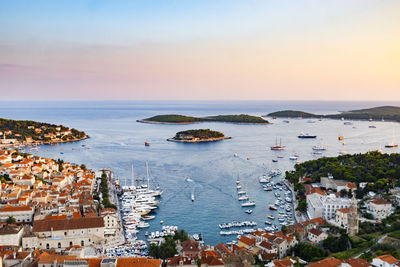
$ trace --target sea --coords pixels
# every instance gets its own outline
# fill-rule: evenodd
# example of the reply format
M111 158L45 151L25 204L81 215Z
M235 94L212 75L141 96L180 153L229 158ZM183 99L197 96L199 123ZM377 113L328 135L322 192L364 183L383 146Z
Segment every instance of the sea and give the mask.
M85 131L91 138L79 142L54 145L45 145L31 153L84 165L95 170L103 168L111 169L120 180L122 185L132 185L131 166L134 166L135 176L146 177L146 161L149 165L150 181L151 186L158 185L164 190L159 207L154 214L156 218L150 222L151 227L141 232L140 237L144 239L144 232L160 231L162 225L160 221L164 221L164 225L175 225L191 234L201 233L206 244L214 245L233 240L237 236L221 236L218 224L235 221L256 221L258 228L264 228L267 215L274 213L267 208L276 201L273 191L264 191L257 178L273 169L279 169L283 172L293 170L296 162L288 157L298 154L298 160L302 162L324 156L336 156L342 153L361 153L380 149L387 153L399 153L399 148L386 149L384 145L391 142L400 143L400 127L399 123L376 121L353 121L351 125L345 125L342 120L316 119L279 119L266 118L272 123L267 125L239 124L207 122L185 125L167 125L138 123L136 120L162 114L180 114L192 116L202 116L226 114L236 114L265 115L271 112L282 110L299 110L320 114L328 114L355 109L375 107L385 105L400 105L400 102L368 102L298 101L55 101L51 102L29 101L0 101L0 117L9 119L30 120L59 124ZM210 143L182 143L168 142L166 138L173 137L177 131L200 128L220 131L233 139ZM251 214L247 214L238 200L236 185L237 178L241 181L243 188L256 204ZM327 150L321 155L313 155L313 145L327 146ZM271 151L270 147L278 141L287 148L283 151ZM302 133L317 135L317 139L300 139L296 136ZM145 147L144 141L152 143L149 147ZM337 141L340 135L345 137L343 141ZM190 200L193 192L195 200ZM281 180L283 176L274 179ZM279 225L275 218L275 224Z

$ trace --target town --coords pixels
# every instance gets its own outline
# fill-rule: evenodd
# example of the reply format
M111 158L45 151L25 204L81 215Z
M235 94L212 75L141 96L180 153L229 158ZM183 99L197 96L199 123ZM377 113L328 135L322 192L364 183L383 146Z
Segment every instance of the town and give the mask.
M337 180L331 175L321 178L319 182L313 182L312 178L302 177L294 184L288 184L297 193L293 196L297 220L295 224L284 226L277 232L267 231L260 229L238 236L238 240L229 244L208 245L198 239L187 235L184 230L171 229L164 237L154 239L146 254L141 249L132 247L133 252L111 255L109 251L115 251L115 248L128 243L124 233L117 192L129 196L114 180L111 170L101 170L96 172L75 164L19 152L15 149L0 150L1 205L0 212L1 227L0 232L1 259L4 266L104 266L250 266L254 265L265 266L398 266L399 260L394 256L398 253L396 247L400 241L400 225L397 220L398 212L397 207L400 203L400 190L392 188L380 198L373 191L369 192L361 199L356 199L357 184L343 180ZM306 210L300 206L302 200L306 200ZM366 187L368 183L362 183L357 186Z

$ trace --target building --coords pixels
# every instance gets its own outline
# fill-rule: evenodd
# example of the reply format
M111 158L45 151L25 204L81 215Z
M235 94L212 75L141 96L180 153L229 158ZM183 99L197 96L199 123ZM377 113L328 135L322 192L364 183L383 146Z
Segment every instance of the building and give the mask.
M347 198L342 198L338 197L334 194L325 195L321 195L317 193L307 195L307 212L310 219L314 218L321 217L326 220L334 218L337 209L349 208L351 204L351 200Z
M19 226L11 226L7 225L1 228L0 229L0 246L17 246L17 247L21 245L22 236L24 232L23 227Z
M308 267L336 267L341 265L342 263L341 261L333 257L329 257L319 261L312 263L309 264Z
M377 198L369 202L368 206L368 210L372 215L375 219L380 220L384 219L392 213L392 204L384 199Z
M74 245L85 246L98 243L104 240L104 221L102 217L90 217L86 218L78 218L54 220L38 220L34 222L33 229L31 235L23 236L22 244L24 249L48 249L52 248L57 249L64 249Z
M357 234L359 229L359 222L357 206L357 201L353 195L352 201L350 206L349 208L337 209L336 211L335 220L333 224L337 226L347 230L347 233L351 236L353 236Z
M312 228L308 233L308 238L311 242L318 243L319 243L328 238L328 234L316 228Z
M184 242L183 241L182 248L183 256L186 257L192 258L196 258L196 259L200 257L200 251L201 253L200 244L196 241L192 240L188 240Z
M372 267L372 265L370 263L363 259L357 258L358 259L352 258L348 259L344 259L340 267Z
M6 222L5 221L11 216L19 223L28 223L32 222L34 211L33 209L27 206L21 205L23 206L13 206L7 205L1 209L0 212L0 221Z
M384 255L374 258L372 261L372 265L378 267L398 267L400 262L400 261L391 255L387 254L388 255Z

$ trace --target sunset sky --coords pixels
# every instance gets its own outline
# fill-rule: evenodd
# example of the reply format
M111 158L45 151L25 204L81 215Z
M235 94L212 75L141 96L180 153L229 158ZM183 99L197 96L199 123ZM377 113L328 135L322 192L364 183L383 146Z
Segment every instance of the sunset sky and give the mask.
M0 2L0 91L2 99L50 99L166 99L311 100L400 100L400 1L338 0L291 1L281 0L250 1L240 0L120 1L4 0Z

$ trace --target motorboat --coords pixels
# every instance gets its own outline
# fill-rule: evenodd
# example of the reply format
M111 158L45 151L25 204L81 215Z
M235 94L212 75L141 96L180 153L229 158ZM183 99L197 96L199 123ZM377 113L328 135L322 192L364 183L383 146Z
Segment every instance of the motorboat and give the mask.
M247 207L254 206L257 204L253 201L248 201L241 204L242 207Z
M314 139L318 136L314 135L310 135L307 133L308 134L300 133L302 134L298 135L298 138L303 139Z

